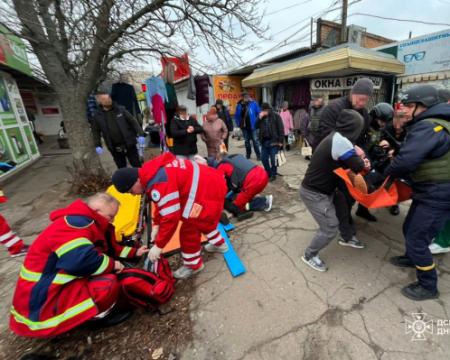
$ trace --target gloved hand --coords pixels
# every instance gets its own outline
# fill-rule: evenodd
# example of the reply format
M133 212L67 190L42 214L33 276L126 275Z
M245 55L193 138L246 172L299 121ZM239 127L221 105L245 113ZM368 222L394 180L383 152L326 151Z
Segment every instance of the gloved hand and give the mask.
M150 250L148 254L148 259L149 257L150 261L154 262L159 259L162 251L163 250L155 245L150 249Z
M151 242L154 243L159 231L160 226L159 225L155 225L152 227L151 238Z
M138 144L141 145L145 145L145 137L143 136L139 136L138 139Z
M103 154L104 151L102 147L96 147L95 149L97 154L99 155Z

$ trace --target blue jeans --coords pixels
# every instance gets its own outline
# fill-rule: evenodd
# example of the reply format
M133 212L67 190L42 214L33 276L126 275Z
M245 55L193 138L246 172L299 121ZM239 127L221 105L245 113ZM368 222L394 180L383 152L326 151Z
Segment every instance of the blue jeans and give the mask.
M261 155L260 146L258 138L257 130L253 130L244 128L242 130L245 142L246 154L247 158L250 158L251 154L251 142L253 142L253 147L257 158L260 159Z
M277 146L272 145L270 140L266 140L262 142L261 153L261 160L264 167L269 177L275 177L277 173L276 161L275 159L279 149L279 147Z

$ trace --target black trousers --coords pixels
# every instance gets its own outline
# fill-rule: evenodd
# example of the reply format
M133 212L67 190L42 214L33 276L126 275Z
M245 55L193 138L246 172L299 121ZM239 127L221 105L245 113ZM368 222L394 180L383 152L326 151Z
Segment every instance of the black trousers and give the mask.
M111 154L113 157L115 163L118 168L123 168L127 166L127 159L132 167L141 167L141 164L136 146L131 146L133 147L122 147L120 152L118 148L111 150Z

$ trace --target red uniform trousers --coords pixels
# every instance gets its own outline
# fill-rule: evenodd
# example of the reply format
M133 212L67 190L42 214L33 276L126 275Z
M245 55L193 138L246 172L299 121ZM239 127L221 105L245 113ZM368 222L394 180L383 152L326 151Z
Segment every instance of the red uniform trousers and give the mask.
M0 214L0 243L5 246L10 254L13 255L17 253L21 250L24 245L23 241L12 231L7 222L5 218Z
M99 314L95 317L102 317L102 313L112 308L114 304L118 301L120 290L120 285L116 275L114 274L105 274L103 275L95 276L90 278L87 285L89 293L97 307Z
M242 210L246 210L245 209L246 204L250 202L256 195L262 192L267 185L269 179L266 171L262 167L258 166L250 171L247 175L245 179L242 187L235 200L234 199L234 204Z

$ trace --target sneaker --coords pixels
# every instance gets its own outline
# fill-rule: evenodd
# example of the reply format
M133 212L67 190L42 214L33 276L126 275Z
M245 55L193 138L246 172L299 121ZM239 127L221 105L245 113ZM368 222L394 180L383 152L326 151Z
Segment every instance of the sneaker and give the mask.
M218 246L212 245L214 244L207 243L204 247L205 251L206 251L210 253L226 253L228 250L228 245L225 243L221 244L223 245Z
M254 213L249 211L241 211L235 216L239 222L242 221L249 219L253 217Z
M338 243L343 246L354 247L352 248L362 249L365 247L363 243L360 241L354 236L353 236L351 240L347 241L341 238L339 239Z
M430 250L432 254L440 254L450 252L450 247L442 247L436 243L431 243L433 244L429 245L429 250Z
M403 288L402 287L401 293L406 297L412 300L416 301L420 301L432 299L435 299L439 297L439 293L438 290L432 291L425 288L417 282L408 285Z
M19 252L15 253L16 254L11 254L10 257L12 258L24 256L26 255L28 251L30 246L28 245L24 245Z
M395 205L390 207L389 211L391 215L396 216L400 214L400 209L398 205Z
M204 269L204 264L202 264L199 268L195 270L191 268L184 265L182 266L173 273L174 278L181 280L185 280L200 272Z
M315 270L320 271L318 272L323 272L327 271L327 268L324 262L320 259L318 255L314 256L309 259L308 260L304 254L301 258L303 262Z
M271 211L273 203L273 195L267 195L266 198L266 206L264 210L264 211L269 212Z

